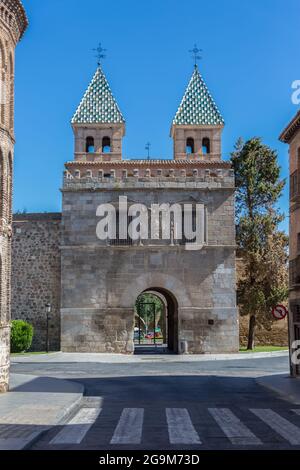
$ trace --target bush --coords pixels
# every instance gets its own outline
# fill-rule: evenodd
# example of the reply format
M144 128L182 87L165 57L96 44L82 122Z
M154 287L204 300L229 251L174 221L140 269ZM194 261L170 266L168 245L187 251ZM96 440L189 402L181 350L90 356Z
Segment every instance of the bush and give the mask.
M18 353L28 351L31 346L33 337L34 329L32 325L22 320L12 320L11 337L11 353Z

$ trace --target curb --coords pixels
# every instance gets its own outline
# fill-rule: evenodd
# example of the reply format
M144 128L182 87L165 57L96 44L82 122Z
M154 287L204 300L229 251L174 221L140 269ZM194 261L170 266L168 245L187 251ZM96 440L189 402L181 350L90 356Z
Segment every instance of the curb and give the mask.
M160 358L164 362L174 363L178 362L182 363L187 362L217 361L236 360L259 359L277 357L288 357L288 349L284 350L266 352L240 353L207 354L195 355L191 354L171 355L162 354L132 355L127 356L119 354L103 354L99 353L95 354L84 353L55 353L56 358L58 357L57 363L82 363L84 362L102 364L139 364L145 361L150 362L152 361L159 362ZM19 364L30 364L31 362L30 357L24 360L17 358L12 358L12 365ZM41 356L41 362L47 364L51 364L51 360L43 360L44 356ZM60 359L60 355L67 355L62 362Z
M65 424L66 421L70 415L72 415L79 406L82 400L84 394L85 388L83 384L78 384L76 381L76 385L82 390L78 392L78 398L70 405L64 408L59 415L56 423L48 426L44 428L44 429L40 431L36 431L32 438L27 442L21 450L29 450L31 446L35 444L38 440L52 428L61 424ZM68 382L75 383L74 381L63 379Z

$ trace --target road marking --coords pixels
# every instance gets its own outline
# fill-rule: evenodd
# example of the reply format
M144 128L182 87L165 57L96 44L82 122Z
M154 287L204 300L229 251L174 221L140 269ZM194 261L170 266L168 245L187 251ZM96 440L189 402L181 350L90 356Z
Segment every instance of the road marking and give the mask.
M169 439L171 444L201 444L200 438L193 425L189 414L186 408L166 408L166 414L168 426Z
M226 408L209 408L208 410L217 423L233 445L263 445L260 439L256 437L248 427L242 423L240 419L232 413L230 409Z
M101 408L81 408L71 421L66 425L63 428L50 442L50 445L77 444L80 444L89 430L95 422L101 412Z
M285 439L292 445L300 445L300 429L289 421L270 409L251 409L249 410L258 417L281 436Z
M144 415L144 408L125 408L122 413L120 419L116 428L113 436L111 440L111 444L140 444L142 439L142 434Z

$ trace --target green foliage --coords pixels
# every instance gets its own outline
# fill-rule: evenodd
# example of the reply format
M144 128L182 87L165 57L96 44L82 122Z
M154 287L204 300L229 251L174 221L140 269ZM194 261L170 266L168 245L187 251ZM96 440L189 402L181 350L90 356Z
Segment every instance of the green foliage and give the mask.
M136 315L147 333L149 327L152 325L153 328L157 327L163 311L164 311L164 307L163 303L159 297L153 294L147 293L140 295L137 300L135 305L135 309ZM155 319L154 317L154 308L155 310ZM154 320L156 321L154 325Z
M238 300L241 315L255 316L256 324L262 324L269 329L274 318L270 315L272 307L278 303L286 301L288 294L288 238L285 233L279 230L278 225L285 218L277 212L276 204L282 192L285 182L280 180L280 168L277 162L277 153L262 143L260 138L253 138L245 143L240 139L237 143L231 157L236 179L236 206L237 240L240 255L243 261L244 272L238 283Z
M242 139L238 140L235 146L235 150L231 155L231 161L235 172L236 184L236 212L238 218L244 216L252 217L265 213L277 203L286 182L280 180L280 168L277 161L278 153L262 143L260 138L253 138L244 143Z
M22 320L12 320L11 337L11 353L18 353L26 351L31 347L34 331L33 326L30 324Z
M155 306L155 312L157 317L163 310L163 304L159 297L153 294L147 293L143 294L141 294L138 298L136 302L135 307L137 314L142 318L148 317L147 318L149 322L150 322L154 320L154 309L153 305L146 305L149 304L154 304Z

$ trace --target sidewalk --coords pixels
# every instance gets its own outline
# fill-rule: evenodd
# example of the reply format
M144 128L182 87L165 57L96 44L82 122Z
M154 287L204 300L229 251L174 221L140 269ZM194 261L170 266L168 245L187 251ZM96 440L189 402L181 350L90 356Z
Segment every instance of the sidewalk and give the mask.
M116 354L98 353L67 353L61 352L37 355L15 356L11 358L11 363L87 363L91 362L96 363L138 363L146 361L149 362L178 362L182 363L187 362L217 361L224 360L259 359L273 357L283 357L288 356L288 350L283 351L248 353L216 354L203 354L187 355L165 354L151 354L129 355Z
M39 436L39 435L50 427L58 424L72 412L78 405L82 398L84 390L82 385L77 383L53 378L32 376L32 375L11 374L10 392L0 395L0 450L19 450L25 448Z
M292 378L286 374L281 374L277 375L273 375L256 378L258 384L280 395L284 399L296 405L300 405L300 378Z

